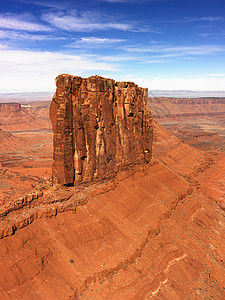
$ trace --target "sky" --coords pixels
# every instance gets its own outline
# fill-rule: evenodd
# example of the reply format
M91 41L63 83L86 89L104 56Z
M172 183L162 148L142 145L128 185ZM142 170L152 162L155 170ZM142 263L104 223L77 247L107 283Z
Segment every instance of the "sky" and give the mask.
M142 87L146 87L150 90L205 90L216 91L225 90L225 0L63 0L1 0L0 15L0 93L29 92L43 92L55 90L55 77L64 73L85 77L97 75L114 79L118 81L133 81Z

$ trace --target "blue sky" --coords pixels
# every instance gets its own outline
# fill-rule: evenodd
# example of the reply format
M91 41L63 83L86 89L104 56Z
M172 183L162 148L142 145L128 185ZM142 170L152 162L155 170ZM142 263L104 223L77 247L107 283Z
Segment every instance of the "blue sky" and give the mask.
M225 90L225 0L82 0L47 1L39 0L1 0L0 17L0 92L55 91L54 79L58 74L67 73L84 77L99 75L122 81L133 81L141 86L151 89L190 90Z

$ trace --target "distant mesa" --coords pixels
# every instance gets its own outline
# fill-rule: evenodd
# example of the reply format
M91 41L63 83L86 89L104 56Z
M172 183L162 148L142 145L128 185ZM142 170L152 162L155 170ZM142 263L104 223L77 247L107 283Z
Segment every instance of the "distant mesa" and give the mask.
M0 112L5 111L10 111L17 112L21 110L21 105L18 103L10 102L8 103L0 103Z
M32 109L30 105L20 105L22 104L11 102L13 103L0 103L0 129L7 131L19 131L30 130L49 129L51 128L49 119L46 118L45 111L42 107L47 104L40 103L39 107L32 107ZM35 108L35 113L33 112Z
M34 101L51 101L51 100L53 93L54 92L26 92L22 93L0 93L0 103L7 102L26 103Z
M147 107L148 90L144 88L139 87L132 82L117 82L112 79L108 79L98 76L93 76L88 78L84 78L63 74L56 77L56 84L57 88L50 107L50 118L52 123L54 135L54 147L53 182L65 185L113 177L118 171L129 168L134 165L149 162L152 155L152 119L151 114Z
M225 97L225 90L221 91L205 91L187 90L153 90L149 91L149 97L159 97L186 98L198 98L207 97L205 98L212 97Z
M164 118L185 117L209 116L219 116L224 118L225 110L225 97L217 98L212 97L204 98L191 98L155 97L154 98L148 97L148 103L151 108L153 118L157 118L161 119Z

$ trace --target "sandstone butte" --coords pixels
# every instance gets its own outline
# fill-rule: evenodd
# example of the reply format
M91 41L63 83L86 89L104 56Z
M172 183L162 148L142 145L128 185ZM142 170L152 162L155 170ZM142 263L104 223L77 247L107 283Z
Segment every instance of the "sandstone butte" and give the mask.
M57 77L56 82L57 89L50 107L50 118L52 122L54 137L54 147L53 182L63 184L71 184L81 182L87 182L96 179L110 178L117 172L130 166L149 161L152 155L152 120L151 115L147 107L147 102L148 90L139 87L131 82L118 82L98 76L94 76L87 78L83 78L64 74Z
M148 300L165 299L169 300L198 299L225 299L225 255L224 251L225 241L225 202L222 178L224 178L224 158L218 161L213 157L184 143L154 121L153 156L149 163L145 163L146 158L137 151L137 156L142 155L135 166L135 157L131 158L128 165L118 166L118 172L104 179L112 171L107 168L105 176L87 184L87 177L79 178L85 182L75 181L74 186L56 185L41 184L30 193L0 208L0 299L57 299L134 300ZM52 123L57 125L58 108L55 102L51 110L52 115L55 107L55 119ZM213 193L212 178L216 173L216 195ZM115 164L118 165L116 152L114 153ZM72 159L72 169L75 173L74 163ZM215 167L220 165L220 173ZM60 125L65 128L63 121ZM61 179L54 177L56 181Z

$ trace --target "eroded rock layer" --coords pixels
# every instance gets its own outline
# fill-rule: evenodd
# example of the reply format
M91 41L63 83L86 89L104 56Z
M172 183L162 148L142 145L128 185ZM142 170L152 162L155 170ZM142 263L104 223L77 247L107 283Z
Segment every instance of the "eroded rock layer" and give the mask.
M91 181L96 178L100 179L111 177L118 171L127 167L145 162L149 162L152 154L152 122L151 115L146 105L148 92L147 89L141 88L131 82L116 82L113 80L95 76L84 78L64 74L57 77L56 82L57 89L52 101L50 109L50 117L52 122L54 135L54 150L53 179L55 183L68 184Z

